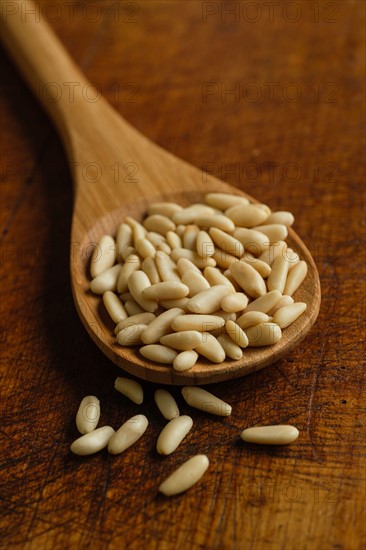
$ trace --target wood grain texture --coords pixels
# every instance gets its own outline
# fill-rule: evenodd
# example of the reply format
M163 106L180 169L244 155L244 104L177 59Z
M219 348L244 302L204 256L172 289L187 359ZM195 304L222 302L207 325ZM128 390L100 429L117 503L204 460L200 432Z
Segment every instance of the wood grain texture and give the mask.
M209 389L233 405L233 416L221 420L186 408L176 387L173 391L183 413L192 415L195 425L179 451L164 460L154 452L155 441L164 423L153 402L154 384L144 383L146 394L143 411L113 391L113 379L121 373L95 348L81 325L73 305L68 271L72 191L68 162L53 129L5 55L1 56L1 118L2 264L1 309L3 390L2 545L20 548L158 548L345 549L365 547L363 499L365 495L364 446L365 423L363 334L365 289L363 280L365 261L361 218L364 178L362 71L364 6L358 1L306 3L295 2L302 14L292 23L293 12L274 11L273 23L261 2L262 15L252 23L240 2L240 14L228 15L225 2L158 2L153 0L118 4L103 2L94 21L78 4L60 4L60 17L52 24L87 75L127 120L164 148L278 209L288 208L296 215L296 229L311 250L320 273L324 301L318 322L300 347L270 368L240 380L221 383ZM117 427L131 415L145 411L151 422L148 431L134 448L117 458L103 453L88 459L74 458L67 449L77 435L73 420L82 396L95 393L102 403L102 423ZM170 500L156 495L159 482L182 461L197 452L206 452L212 464L201 483L184 495ZM300 428L300 437L293 445L280 449L257 448L237 441L241 430L249 425L287 422ZM133 182L120 182L133 191ZM44 9L55 2L40 2ZM293 101L297 89L302 96Z

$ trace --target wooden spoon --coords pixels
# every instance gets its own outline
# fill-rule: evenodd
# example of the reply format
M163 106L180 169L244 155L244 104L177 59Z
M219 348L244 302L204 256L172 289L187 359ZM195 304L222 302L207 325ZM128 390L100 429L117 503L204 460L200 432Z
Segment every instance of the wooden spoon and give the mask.
M45 21L27 15L34 7L30 1L18 0L8 3L12 8L3 11L1 37L10 54L48 112L60 132L72 167L75 190L75 200L71 239L71 276L74 299L80 318L93 340L112 361L129 373L153 382L171 384L206 384L242 376L267 366L284 356L305 337L316 320L320 305L320 284L316 267L309 251L293 230L288 231L292 248L308 263L308 275L295 296L296 301L305 301L308 305L306 312L292 325L284 330L282 340L270 347L245 349L242 361L228 361L215 365L200 360L191 370L180 373L168 366L150 363L143 359L136 349L123 348L117 344L113 332L114 327L104 311L100 298L89 291L89 261L94 243L104 234L115 234L118 225L127 214L141 220L148 205L155 201L173 201L183 205L201 201L206 192L218 191L236 193L254 199L227 184L175 157L147 139L132 127L102 98L94 99L92 87L74 64Z

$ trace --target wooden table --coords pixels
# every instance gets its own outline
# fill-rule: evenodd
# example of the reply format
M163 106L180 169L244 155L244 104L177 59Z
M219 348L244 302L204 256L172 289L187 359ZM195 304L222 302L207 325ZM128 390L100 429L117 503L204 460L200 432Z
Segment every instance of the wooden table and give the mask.
M158 456L153 447L164 422L153 402L154 385L145 384L145 405L137 407L112 390L115 377L122 373L97 350L79 321L72 301L68 267L72 191L70 169L55 131L4 52L1 56L1 264L3 269L1 311L3 383L2 447L3 547L28 549L107 548L302 550L354 550L364 548L365 469L362 460L366 415L362 399L365 363L362 351L365 258L361 212L364 178L364 145L362 76L364 69L364 6L357 0L326 2L213 2L164 0L73 2L39 2L40 8L91 81L132 124L163 147L258 197L274 209L288 209L296 215L296 229L315 256L322 283L322 309L317 323L302 345L285 359L254 375L210 388L233 405L233 415L223 420L193 411L183 404L178 387L172 390L183 412L193 415L194 428L178 451L166 459ZM133 414L145 411L151 423L146 436L126 453L114 458L103 452L88 458L73 457L68 448L77 434L73 420L81 398L87 394L97 394L102 404L101 423L116 427ZM159 482L186 458L199 451L208 454L211 468L199 484L182 496L170 499L156 495ZM288 423L298 426L301 435L293 445L281 448L261 448L239 442L239 434L246 425ZM73 84L65 82L59 93L68 94Z

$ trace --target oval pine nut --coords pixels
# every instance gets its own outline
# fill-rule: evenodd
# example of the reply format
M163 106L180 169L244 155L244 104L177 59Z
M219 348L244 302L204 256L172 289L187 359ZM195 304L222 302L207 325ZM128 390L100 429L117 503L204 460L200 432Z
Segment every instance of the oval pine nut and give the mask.
M157 249L157 251L159 251L163 252L169 256L171 252L171 248L170 247L167 243L168 242L162 242L156 247Z
M276 211L278 212L274 212L265 220L266 224L282 224L286 226L291 226L294 222L294 217L292 213L285 211Z
M187 296L189 292L189 288L184 284L180 282L174 281L165 281L150 286L142 291L142 297L151 300L167 300L183 298Z
M302 283L305 278L307 274L307 265L305 261L299 261L289 272L287 278L284 290L284 294L287 295L292 296Z
M189 299L188 297L184 297L186 298L182 298L174 300L164 300L160 301L160 305L165 309L167 310L172 309L179 308L185 311L187 311L187 306Z
M160 338L167 334L172 332L171 324L175 317L179 316L184 314L184 310L180 308L173 308L164 312L160 315L151 321L148 326L142 334L141 338L144 344L154 344L159 342Z
M225 325L226 331L232 340L238 345L242 348L246 348L249 344L249 341L247 336L245 333L236 322L229 320L228 320Z
M192 350L202 343L202 334L197 331L189 330L191 331L178 332L166 335L160 338L160 343L164 345L180 351Z
M172 231L168 231L166 235L167 242L171 249L178 248L182 248L182 241L180 237L176 232Z
M228 294L232 292L228 286L224 285L217 285L206 290L201 291L190 299L187 305L188 309L193 313L209 314L220 309L223 298Z
M223 299L221 303L221 307L224 311L229 312L239 312L245 309L248 304L248 299L246 295L240 292L237 292L226 295Z
M307 308L307 304L303 302L298 302L290 305L285 306L281 308L276 311L273 318L274 322L279 325L281 329L285 328L294 322Z
M229 268L232 263L238 261L238 258L231 254L219 248L215 248L215 251L212 257L216 262L217 265L223 269L225 269Z
M234 342L232 338L227 334L220 334L217 338L218 341L223 348L225 352L226 356L234 360L239 360L242 358L243 354L242 348Z
M107 447L109 441L115 432L113 428L109 426L104 426L80 437L73 442L70 448L73 453L80 456L84 456L96 453L106 447Z
M103 294L107 291L115 291L117 287L117 282L118 278L121 268L121 264L117 264L104 271L93 279L90 284L90 289L93 293L98 294Z
M132 230L130 226L125 223L123 223L118 226L116 241L116 245L117 261L125 260L132 253L133 249L133 245Z
M146 230L140 223L136 222L133 226L132 228L133 240L134 247L137 248L138 243L146 237L147 232Z
M248 327L245 332L248 338L249 344L250 347L265 346L272 345L276 343L281 339L282 335L281 328L277 324L268 322Z
M210 215L208 216L199 216L195 218L195 223L200 227L210 228L214 227L230 233L235 230L235 226L232 220L225 215Z
M200 230L197 235L196 242L196 250L200 257L212 256L214 254L215 248L212 240L210 236L206 231Z
M225 212L226 216L230 218L234 222L236 226L249 228L256 226L260 224L266 220L268 216L265 211L251 204L245 205L240 204L229 208Z
M114 384L115 389L135 403L138 404L142 404L144 395L142 387L140 383L134 380L123 377L117 377L115 381L115 386Z
M205 331L202 335L202 343L194 348L198 353L209 360L214 363L222 363L225 359L225 352L221 345L218 341L216 337L211 334Z
M192 205L189 207L185 208L182 210L173 214L172 219L177 225L182 224L186 225L196 223L195 221L198 216L210 216L215 212L212 208L206 205Z
M175 203L165 202L160 202L158 203L154 203L148 206L147 213L149 216L157 214L168 217L169 218L176 212L181 211L183 208L179 205Z
M179 273L182 276L187 272L192 270L198 273L198 274L202 274L199 268L187 258L180 258L177 262L176 266Z
M279 292L283 293L286 282L288 271L289 263L286 258L281 255L276 258L273 262L271 272L267 280L267 287L269 291L275 290L279 290Z
M176 227L174 222L169 218L160 214L155 214L150 216L149 216L144 220L143 224L147 231L152 231L160 234L164 236L166 235L168 231L174 231Z
M139 324L149 325L155 318L155 314L147 312L143 312L129 317L119 322L114 331L115 335L116 334L128 326Z
M145 310L132 299L131 300L127 300L124 305L126 312L128 313L129 317L134 316L141 313L144 313Z
M276 241L278 242L273 242L268 245L266 250L259 256L259 260L267 263L271 266L276 258L280 256L286 257L287 253L287 243L284 241Z
M154 394L154 398L157 406L163 416L167 420L171 420L176 417L180 416L180 412L177 404L173 396L167 391L163 389L157 389Z
M172 321L171 326L173 330L178 331L196 330L202 332L208 332L212 330L215 330L224 326L226 322L221 317L212 315L188 314L184 315L179 315L175 317Z
M285 445L293 442L299 437L299 432L296 427L288 425L275 425L273 426L264 426L248 428L241 433L241 437L245 442L272 445Z
M241 260L250 265L264 278L268 277L270 275L271 271L271 266L265 262L257 258L253 257L246 256L241 259Z
M165 242L166 242L166 240L164 236L159 233L151 231L149 231L148 233L147 231L146 237L154 246L156 248L161 244Z
M188 403L187 404L200 410L219 416L229 416L232 411L232 407L224 401L202 388L195 386L186 386L181 389L184 400Z
M114 239L109 235L105 235L101 237L99 242L94 249L91 259L90 266L90 273L92 278L96 277L114 265L116 257L116 245Z
M275 312L279 309L286 306L293 304L294 302L293 298L290 296L285 295L280 298L280 299L276 304L269 312L270 315L274 315Z
M171 258L171 257L164 252L160 251L156 252L155 260L156 264L160 277L162 281L175 281L180 282L181 280L177 270L177 267L175 263Z
M209 234L213 241L219 248L232 255L239 258L243 256L244 252L244 247L241 242L232 236L225 232L215 227L209 229Z
M108 444L108 452L114 455L120 454L137 442L145 432L149 423L145 415L140 414L132 417L121 426L111 437Z
M245 329L250 326L259 324L264 323L269 321L269 316L266 314L262 312L258 311L249 311L240 316L236 321L236 323L241 327L239 328Z
M156 249L154 245L146 238L142 238L136 242L136 251L141 257L145 259L149 257L153 258L154 257L156 253Z
M185 462L162 483L159 487L159 492L163 493L166 496L171 496L182 493L190 488L199 481L206 471L209 465L209 461L206 455L196 455Z
M110 291L106 291L103 295L103 302L106 309L109 315L114 322L118 323L128 317L127 313L121 301L117 295Z
M249 204L249 200L242 196L223 193L210 193L205 195L205 201L211 206L220 210L226 210L233 206L239 205L245 205Z
M76 416L76 425L79 432L84 435L93 431L96 427L99 421L100 415L100 403L97 397L93 396L85 396L82 400L79 406Z
M157 363L168 364L173 364L174 360L178 354L176 351L169 347L159 344L150 344L141 347L139 351L143 357Z
M192 297L204 290L210 288L208 281L200 273L190 270L182 274L182 281L189 289L188 297Z
M199 227L193 224L191 224L186 226L185 230L182 236L183 246L183 248L194 251L196 250L196 244L197 236L199 232Z
M256 230L265 234L268 238L270 242L275 242L286 239L288 235L288 230L286 226L281 224L270 224L268 225L260 225L254 228Z
M141 268L145 272L149 279L151 284L153 285L158 283L162 281L161 280L153 257L148 257L143 260Z
M128 256L125 262L121 268L118 278L117 283L117 289L120 294L125 293L128 289L128 281L129 277L135 270L139 270L141 266L141 262L139 258L136 254L132 254Z
M251 296L257 298L267 293L266 285L263 279L255 269L249 265L244 262L239 261L231 264L229 269L231 273L234 278L245 292Z
M136 302L145 310L149 312L153 312L157 310L158 306L157 302L153 300L148 299L143 297L143 291L147 288L151 287L150 281L148 277L142 270L137 270L132 273L128 279L128 287L131 294Z
M260 232L253 229L241 228L237 228L233 233L234 237L238 239L242 244L244 246L245 250L251 252L257 256L262 253L268 248L269 244L269 240L267 236Z
M148 325L139 323L139 324L134 323L128 325L117 333L116 338L118 343L122 346L134 346L138 345L142 343L142 335Z
M179 353L173 362L173 366L176 371L182 372L188 370L194 366L197 361L198 357L198 353L193 350L188 350Z
M158 438L156 446L157 452L162 455L170 455L175 451L191 429L193 425L193 420L188 415L182 415L172 419L162 430Z
M204 275L208 282L210 286L221 285L225 285L229 287L234 292L235 292L235 288L232 283L220 270L220 269L213 267L206 267L204 270Z
M282 297L281 293L277 290L273 290L258 298L250 303L245 309L245 313L249 311L257 311L261 312L266 313L271 310Z
M299 255L293 250L289 248L287 248L286 253L286 257L289 264L288 270L289 268L289 270L293 268L300 260Z

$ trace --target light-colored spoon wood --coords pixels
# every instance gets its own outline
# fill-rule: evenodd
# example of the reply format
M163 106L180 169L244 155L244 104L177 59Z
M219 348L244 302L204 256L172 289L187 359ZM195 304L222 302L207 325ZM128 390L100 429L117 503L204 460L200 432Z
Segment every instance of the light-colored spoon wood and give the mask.
M201 361L187 372L177 373L172 367L150 363L143 359L136 349L123 348L117 344L113 334L114 327L103 310L100 298L89 291L89 261L93 245L104 233L115 234L118 224L128 215L141 219L148 205L155 201L174 201L184 205L201 201L205 193L215 191L232 192L253 198L175 157L147 139L132 127L102 98L95 102L86 100L93 97L88 82L75 65L47 24L30 16L24 17L25 9L30 12L32 4L23 0L17 0L10 3L14 8L3 15L1 37L11 56L53 120L63 139L72 169L75 189L75 202L72 226L71 249L71 276L74 299L80 318L93 340L108 357L127 372L149 381L171 384L206 384L242 376L267 366L290 352L307 334L317 318L320 305L320 285L317 270L310 252L294 231L290 229L289 238L291 245L308 264L309 270L306 279L295 295L295 300L308 303L307 311L292 325L284 330L283 338L272 347L246 349L240 362L229 361L216 365ZM73 88L73 98L68 92Z

